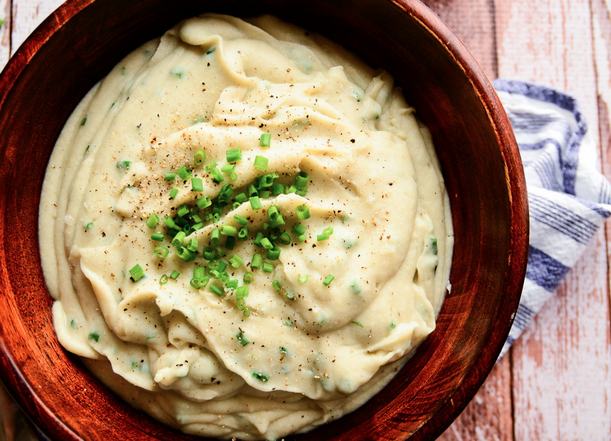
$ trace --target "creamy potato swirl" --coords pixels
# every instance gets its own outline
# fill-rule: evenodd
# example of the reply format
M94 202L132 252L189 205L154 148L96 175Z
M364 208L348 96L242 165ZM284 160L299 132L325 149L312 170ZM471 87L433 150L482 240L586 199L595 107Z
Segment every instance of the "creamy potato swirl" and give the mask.
M447 196L429 133L418 121L387 73L376 72L331 42L268 16L247 21L221 15L207 15L183 21L160 38L133 52L87 95L66 124L50 161L42 193L40 232L42 261L49 290L54 299L53 316L58 339L66 349L83 357L96 375L131 404L186 432L223 438L272 439L317 426L356 408L385 385L409 353L431 332L447 286L452 246L452 233ZM193 286L194 269L200 267L206 274L207 284ZM228 234L244 227L248 235L227 245ZM267 237L279 256L270 258L259 237ZM297 176L307 176L307 192L295 187ZM226 152L238 149L242 158L229 162ZM261 254L265 267L253 268L252 258ZM270 225L276 209L284 223ZM310 218L299 218L300 207L307 207ZM263 178L283 187L262 187ZM179 220L190 224L172 228L167 224ZM179 228L186 236L172 244ZM269 146L261 146L261 137L270 136ZM267 159L266 167L259 166L257 156ZM256 192L260 205L249 202ZM305 232L295 231L296 223L305 227ZM223 231L217 244L214 230ZM185 259L187 243L194 247Z

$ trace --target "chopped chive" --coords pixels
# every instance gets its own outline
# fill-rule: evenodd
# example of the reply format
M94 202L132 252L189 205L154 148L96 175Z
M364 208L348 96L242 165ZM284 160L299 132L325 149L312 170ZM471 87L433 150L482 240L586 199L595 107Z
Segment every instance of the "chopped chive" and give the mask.
M173 218L169 216L164 219L164 221L165 225L169 228L171 229L175 227L176 225L176 224Z
M270 206L268 210L268 217L271 222L274 222L277 218L279 215L279 211L277 207L275 206Z
M84 126L86 123L88 118L87 117L86 115L81 122L81 124L79 125Z
M220 297L223 293L223 290L217 286L213 284L208 288L215 294Z
M189 240L186 248L190 251L192 252L196 252L198 247L198 239L196 238L191 238Z
M238 240L243 241L247 240L249 235L249 231L247 227L241 227L238 231Z
M216 251L213 247L207 246L203 248L203 256L205 260L214 260L216 257Z
M317 240L320 241L328 240L329 236L333 234L333 229L332 227L328 227L323 230L323 233L317 235Z
M170 278L173 278L171 279L175 280L180 276L180 272L176 270L175 270L171 273Z
M262 247L261 240L265 237L263 233L259 231L260 232L257 232L254 242L254 244L260 247Z
M237 268L243 263L243 259L241 258L237 255L233 255L229 260L229 264L230 263L232 267Z
M396 323L393 321L391 321L389 327L390 325L391 330L392 329L396 328Z
M187 216L190 212L190 207L186 204L184 204L180 206L177 211L178 216L182 218L183 217Z
M218 168L214 167L210 169L210 173L212 176L214 182L219 183L224 181L224 178Z
M437 240L435 237L431 237L430 241L431 249L431 250L434 255L437 255L438 253L438 249Z
M301 205L296 207L296 212L299 219L303 220L307 219L311 217L309 210L309 208L305 205Z
M174 181L175 179L176 174L171 172L172 173L166 173L164 177L164 180L169 181Z
M164 247L159 246L154 249L154 255L158 257L163 258L167 257L169 253L169 251L168 249Z
M174 237L171 242L174 247L178 248L184 245L183 244L186 234L184 231L179 231Z
M218 202L219 205L223 207L229 204L233 191L231 184L225 184L221 189L217 198Z
M284 185L280 183L276 184L273 184L271 187L272 194L275 196L277 196L281 194L284 194Z
M212 205L212 202L209 196L204 196L196 201L197 205L201 210L203 210Z
M235 165L231 164L226 164L221 167L221 172L226 173L230 176L229 177L232 181L236 181L237 179L237 174L235 171Z
M116 166L119 169L126 170L130 168L132 162L129 160L119 160L121 161L117 161Z
M272 282L272 286L276 291L280 291L282 287L280 282L277 279Z
M151 240L161 242L164 240L164 235L160 233L154 233L152 234L151 235Z
M291 237L285 232L283 232L278 236L277 241L283 245L289 245L291 242Z
M242 225L246 225L248 224L248 220L242 216L238 214L237 214L233 217L235 221Z
M335 276L333 274L329 274L323 281L323 285L328 286L329 286L331 282L335 279Z
M175 67L169 72L173 75L174 75L179 78L183 78L182 77L184 73L184 72L181 68Z
M299 275L298 277L298 281L301 283L306 283L308 280L309 276L307 274L305 275Z
M198 150L194 155L194 163L197 165L201 165L205 162L206 156L205 152L202 150Z
M181 179L186 180L190 178L192 174L192 172L190 168L186 166L182 166L177 172Z
M170 192L170 198L173 199L178 195L179 190L176 188L172 188Z
M203 279L205 277L206 273L206 268L204 267L195 267L193 270L193 278L199 279Z
M139 264L137 264L129 270L130 275L133 282L137 282L145 276L144 270L142 268Z
M242 299L249 296L249 290L248 286L241 286L237 288L235 294L237 299Z
M156 213L152 213L147 220L146 223L147 226L152 229L156 227L160 220L157 214Z
M271 222L271 227L274 228L285 225L286 221L285 223L284 217L280 214L278 214L275 218L275 220Z
M269 260L278 260L281 252L281 250L279 247L275 247L273 248L268 250L268 252L266 258Z
M193 177L192 179L191 177L192 190L195 191L201 192L204 190L202 178Z
M260 241L260 243L263 248L267 250L271 250L274 246L271 241L267 237L263 237Z
M253 377L262 382L266 382L269 381L269 376L262 373L254 372L252 373Z
M251 208L254 210L259 210L263 208L262 204L258 196L254 196L249 198L251 206Z
M303 171L299 171L297 175L295 181L295 187L299 190L303 190L307 187L309 180L309 175Z
M160 277L159 282L160 285L165 285L168 281L168 276L165 274L164 274Z
M262 270L267 273L271 273L273 270L273 266L271 263L267 262L263 262L262 266Z
M239 283L237 279L230 279L232 280L227 280L225 283L226 288L231 290L235 290L238 289L238 283Z
M209 282L209 277L204 275L205 276L199 277L194 277L190 280L190 284L193 288L198 290L204 288Z
M248 284L252 283L253 279L253 274L250 272L248 272L244 274L243 279L244 284Z
M356 325L362 328L364 328L364 326L358 321L355 320L351 322L351 323Z
M236 227L228 225L222 225L220 230L220 234L227 236L235 236L237 232L237 231Z
M230 149L226 150L226 159L228 163L236 162L242 160L242 150L239 148L233 148L235 149Z
M260 138L259 145L262 147L270 147L271 143L271 134L269 133L263 133Z
M262 256L259 254L254 254L251 263L251 269L260 269L262 264Z
M291 231L294 234L299 236L305 233L307 229L307 226L302 225L304 224L296 223Z
M235 236L227 236L225 246L228 250L233 250L233 249L235 245Z
M214 246L218 245L220 242L220 237L221 233L219 229L218 228L214 228L211 233L210 244Z
M242 332L237 333L235 336L238 341L242 346L246 346L249 342L249 341L244 335Z
M266 171L267 169L268 163L268 159L265 157L257 155L255 158L254 163L254 167L262 171Z
M248 196L244 193L240 193L236 195L235 195L234 199L236 202L243 203L248 201Z
M249 197L259 196L259 193L257 187L254 185L249 185L247 188L248 197L251 198Z
M90 331L88 335L88 339L92 340L96 342L98 342L100 337L99 333L98 333L95 331Z
M94 222L92 221L88 221L88 222L84 224L84 228L88 230L92 228L93 228L94 224Z
M179 248L178 248L176 252L176 255L182 259L188 262L192 261L196 258L196 253L190 250L183 246Z
M270 173L260 177L259 182L259 188L268 188L272 186L273 185L273 181L279 177L280 176L276 173Z

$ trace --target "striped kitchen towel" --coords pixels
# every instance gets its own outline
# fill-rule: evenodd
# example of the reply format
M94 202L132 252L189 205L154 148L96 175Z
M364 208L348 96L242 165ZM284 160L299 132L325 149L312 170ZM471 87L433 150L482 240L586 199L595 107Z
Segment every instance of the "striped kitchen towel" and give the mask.
M496 80L494 85L509 117L519 146L525 171L530 211L530 246L526 277L521 300L510 334L501 353L503 355L553 293L565 275L575 263L601 225L611 213L611 186L599 170L597 148L588 132L586 123L575 99L561 92L538 85L518 81Z

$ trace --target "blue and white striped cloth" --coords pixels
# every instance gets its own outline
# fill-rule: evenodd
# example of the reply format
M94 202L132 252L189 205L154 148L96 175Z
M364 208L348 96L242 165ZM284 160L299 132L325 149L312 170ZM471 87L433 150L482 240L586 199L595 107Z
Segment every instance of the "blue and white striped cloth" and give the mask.
M575 99L561 92L541 86L518 81L496 80L494 85L509 117L519 146L525 171L530 211L530 246L526 277L521 300L510 334L501 353L503 355L553 293L564 277L577 260L599 228L611 214L611 186L599 170L597 147L587 130L587 125Z

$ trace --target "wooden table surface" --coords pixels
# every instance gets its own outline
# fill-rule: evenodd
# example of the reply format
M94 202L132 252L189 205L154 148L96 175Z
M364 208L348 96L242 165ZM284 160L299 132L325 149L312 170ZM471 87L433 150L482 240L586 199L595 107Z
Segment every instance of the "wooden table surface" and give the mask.
M490 440L611 440L611 374L609 282L610 251L606 239L611 232L611 224L607 223L552 298L509 352L496 366L475 398L459 418L441 437L443 441ZM599 147L603 173L611 179L611 146L610 123L611 101L611 0L425 0L426 4L440 16L467 45L491 78L521 79L555 87L577 97L591 132ZM6 20L1 30L0 65L4 64L40 22L61 4L63 0L0 0L0 16ZM15 432L11 421L16 416L5 403L5 433L0 435L0 440L27 439L23 431Z

